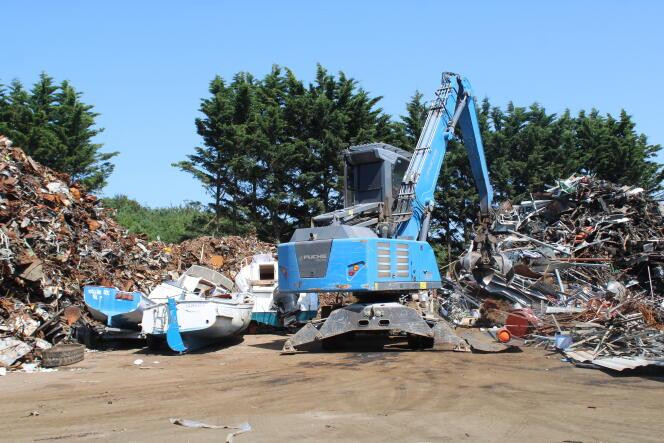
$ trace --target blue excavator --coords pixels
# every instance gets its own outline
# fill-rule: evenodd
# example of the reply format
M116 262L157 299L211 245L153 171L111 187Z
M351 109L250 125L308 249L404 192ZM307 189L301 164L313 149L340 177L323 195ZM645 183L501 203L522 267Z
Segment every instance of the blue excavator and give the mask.
M432 247L427 241L437 182L448 144L454 138L457 125L467 151L480 200L479 207L480 227L466 261L479 275L489 273L492 263L490 239L487 229L493 192L489 180L473 94L468 80L454 73L444 72L442 82L429 108L427 118L413 153L382 143L374 143L350 147L343 153L345 166L344 208L314 217L311 227L295 230L290 241L278 245L279 291L289 293L297 292L340 293L353 296L354 302L332 311L326 319L309 322L285 343L284 352L293 352L319 340L325 350L342 346L344 338L359 332L407 335L411 348L431 348L437 340L461 346L464 341L455 336L452 329L425 308L429 292L441 287L441 277Z

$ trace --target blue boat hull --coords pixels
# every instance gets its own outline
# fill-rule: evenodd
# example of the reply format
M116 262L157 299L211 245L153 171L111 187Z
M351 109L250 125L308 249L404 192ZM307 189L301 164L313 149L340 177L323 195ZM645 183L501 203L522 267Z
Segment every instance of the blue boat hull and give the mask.
M117 288L97 286L85 286L83 290L84 296L84 301L88 309L95 319L105 323L109 327L125 329L140 330L139 325L142 319L142 313L145 308L150 302L145 295L140 292L127 292L121 291Z

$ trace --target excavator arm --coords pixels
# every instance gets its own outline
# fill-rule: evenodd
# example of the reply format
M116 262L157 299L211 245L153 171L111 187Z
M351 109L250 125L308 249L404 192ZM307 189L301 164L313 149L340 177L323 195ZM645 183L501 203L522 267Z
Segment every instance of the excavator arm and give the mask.
M442 83L429 110L426 121L401 186L393 215L393 221L397 238L410 238L425 241L428 233L430 215L434 205L434 196L438 179L449 141L455 137L455 129L458 124L471 166L471 168L480 199L480 218L486 218L489 213L493 192L489 179L473 94L468 80L450 72L444 72L442 78Z

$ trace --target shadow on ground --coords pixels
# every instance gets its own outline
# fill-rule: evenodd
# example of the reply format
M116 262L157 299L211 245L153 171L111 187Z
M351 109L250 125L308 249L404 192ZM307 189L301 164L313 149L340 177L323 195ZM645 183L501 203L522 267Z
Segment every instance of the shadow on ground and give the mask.
M581 365L577 364L574 366L586 369L599 370L615 378L622 379L628 379L633 377L646 379L659 382L664 382L664 367L660 366L655 366L639 367L632 369L626 369L622 371L615 371L605 368L593 365Z
M245 339L241 336L237 337L231 337L223 340L195 350L185 352L184 354L194 355L211 353L241 344ZM179 355L179 353L172 351L167 345L165 341L159 344L159 346L152 349L146 346L135 351L134 354L141 355Z
M256 348L272 350L281 351L287 338L285 337L262 343L249 344L248 346Z

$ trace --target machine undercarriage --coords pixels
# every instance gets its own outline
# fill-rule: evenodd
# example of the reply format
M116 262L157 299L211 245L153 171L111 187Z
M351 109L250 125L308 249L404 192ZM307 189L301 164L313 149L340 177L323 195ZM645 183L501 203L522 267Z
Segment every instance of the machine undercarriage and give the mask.
M319 342L326 351L342 347L345 342L356 335L380 335L387 339L391 337L407 338L410 349L425 349L432 348L436 345L451 345L456 351L469 351L470 347L464 339L456 335L452 327L444 320L433 315L432 301L425 292L420 292L417 296L418 301L412 300L410 294L398 295L390 294L383 297L371 297L375 299L382 298L381 302L358 302L343 306L331 312L329 317L309 322L286 342L283 349L284 352L295 352L313 343Z

